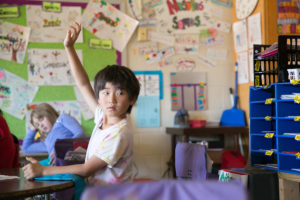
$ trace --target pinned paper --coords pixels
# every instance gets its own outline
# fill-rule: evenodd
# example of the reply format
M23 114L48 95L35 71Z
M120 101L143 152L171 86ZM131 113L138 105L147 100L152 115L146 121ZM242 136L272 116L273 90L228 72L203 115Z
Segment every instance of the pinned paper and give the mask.
M175 38L175 52L178 54L198 54L199 50L199 37L198 35L186 34L184 35L176 35Z
M19 11L18 6L0 6L0 18L14 18L19 17Z
M81 16L81 7L77 6L61 6L62 12L52 12L44 11L41 6L35 5L26 5L26 20L27 26L31 28L30 42L47 42L45 43L54 42L63 42L65 38L67 32L68 26L74 23L74 21L80 22ZM77 40L79 43L83 41L82 30Z
M235 22L233 25L234 43L235 51L238 52L244 51L248 50L248 47L247 42L248 44L247 35L247 31L246 20L242 20L242 21Z
M42 7L44 11L53 12L61 12L61 3L55 2L49 2L43 1L42 3Z
M30 28L11 23L2 21L0 19L0 59L2 59L19 63L23 64L25 57L25 55L28 43L30 31Z
M190 71L194 68L196 63L195 62L195 61L191 59L186 59L184 58L179 60L178 59L176 67L178 71Z
M159 42L163 44L170 45L170 46L174 45L175 40L174 36L171 36L166 34L158 33L160 32L149 31L148 34L148 39L155 42Z
M112 41L110 40L103 40L92 38L90 38L89 41L89 46L90 48L99 49L112 49Z
M90 0L86 8L81 20L82 26L100 39L105 40L112 40L112 44L115 49L122 52L130 39L138 24L138 21L130 17L117 9L110 4L105 1L101 0Z
M152 64L156 62L160 62L163 58L164 59L174 55L175 53L174 48L172 47L168 47L166 48L161 50L157 52L152 53L146 56L145 55L146 63L148 64Z
M216 63L213 61L209 59L208 59L204 56L198 55L198 59L201 60L199 61L206 65L210 67L216 67Z

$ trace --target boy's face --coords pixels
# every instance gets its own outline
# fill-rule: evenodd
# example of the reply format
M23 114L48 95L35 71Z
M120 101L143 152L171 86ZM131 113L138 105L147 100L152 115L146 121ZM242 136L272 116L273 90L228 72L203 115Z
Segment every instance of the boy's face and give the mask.
M129 100L129 96L127 91L123 89L118 88L109 82L107 82L104 89L100 90L99 93L98 103L103 111L107 116L119 118L124 118L126 115L127 110L129 106L134 104L136 100Z
M44 117L39 118L35 117L33 117L33 126L40 131L47 134L48 133L51 131L53 125L51 123L48 119L48 118L44 116Z

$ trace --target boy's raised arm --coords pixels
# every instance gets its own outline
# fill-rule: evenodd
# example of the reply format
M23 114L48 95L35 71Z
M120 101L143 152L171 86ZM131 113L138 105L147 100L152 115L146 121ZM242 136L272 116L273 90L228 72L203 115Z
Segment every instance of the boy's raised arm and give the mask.
M68 31L66 37L64 41L65 50L66 50L71 68L72 73L76 83L80 90L85 100L93 112L95 111L97 105L97 101L92 88L88 77L80 60L79 59L74 47L74 43L75 43L81 30L81 25L75 21L74 26L69 26Z

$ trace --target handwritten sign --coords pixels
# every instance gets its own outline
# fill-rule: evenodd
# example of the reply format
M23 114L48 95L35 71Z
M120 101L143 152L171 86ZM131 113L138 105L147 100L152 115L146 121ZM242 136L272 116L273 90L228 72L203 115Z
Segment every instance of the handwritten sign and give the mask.
M269 150L268 149L265 153L266 156L271 156L273 153L273 151Z
M300 81L300 80L292 80L289 82L293 85L295 85L299 83Z
M99 49L112 49L112 41L110 40L103 40L91 38L89 40L89 46L90 48Z
M300 141L300 135L296 135L295 138L296 141Z
M273 98L268 98L267 100L266 98L265 104L271 104L273 100Z
M274 134L275 133L266 133L264 137L267 138L273 138Z
M17 6L0 6L0 18L14 18L19 17L19 10Z
M296 158L296 159L300 159L300 152L299 152L295 154Z
M60 3L52 2L43 2L43 3L42 7L44 11L53 12L61 12L61 5Z

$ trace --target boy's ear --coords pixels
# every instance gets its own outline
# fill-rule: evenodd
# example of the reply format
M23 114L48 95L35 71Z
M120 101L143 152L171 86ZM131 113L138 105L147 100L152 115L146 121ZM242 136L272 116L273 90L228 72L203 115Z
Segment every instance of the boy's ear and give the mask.
M131 107L132 106L136 103L137 97L134 97L130 102Z

